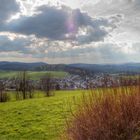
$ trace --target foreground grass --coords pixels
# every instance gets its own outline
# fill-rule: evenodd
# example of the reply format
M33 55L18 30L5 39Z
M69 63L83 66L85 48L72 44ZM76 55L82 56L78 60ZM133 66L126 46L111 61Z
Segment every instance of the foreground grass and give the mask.
M42 93L37 92L36 94L36 98L34 99L27 100L21 101L12 101L5 103L0 103L0 140L58 140L65 127L65 119L70 117L71 113L71 107L74 107L74 101L76 98L81 96L83 92L87 92L85 91L58 91L60 92L56 92L56 95L52 97L47 98L42 96Z
M70 74L66 73L68 72L58 71L28 71L28 73L29 77L33 80L38 80L42 77L46 75L51 74L53 77L58 78L62 78ZM0 79L3 78L12 78L16 77L19 73L18 71L0 71Z
M125 88L126 87L122 87L120 88L110 88L106 89L106 88L95 90L94 90L89 94L91 92L89 91L56 91L55 96L49 97L44 97L42 93L40 91L36 91L34 99L30 99L22 101L15 101L15 99L12 92L11 100L12 101L10 101L6 103L0 103L0 140L59 140L60 136L65 132L67 126L66 123L66 119L74 118L71 111L78 111L82 112L79 107L79 103L83 103L87 104L94 101L97 98L104 97L105 96L100 96L105 93L110 94L118 94L116 93L129 94L135 92L136 88L135 87L131 87ZM95 95L96 98L92 98L93 96L90 95L94 95L93 94ZM89 96L82 96L86 94L91 96ZM97 112L101 112L97 108ZM74 132L77 130L73 128ZM91 114L93 112L89 110ZM83 120L88 120L87 118ZM85 105L85 107L89 107L87 106ZM87 101L88 98L88 102Z

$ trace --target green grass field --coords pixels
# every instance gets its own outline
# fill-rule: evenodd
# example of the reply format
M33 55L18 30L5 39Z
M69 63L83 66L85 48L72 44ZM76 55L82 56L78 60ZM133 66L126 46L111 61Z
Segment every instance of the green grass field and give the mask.
M37 80L44 76L49 74L53 76L54 77L58 78L62 78L68 75L68 73L67 72L59 71L61 72L56 71L58 72L54 71L39 71L41 72L35 71L28 71L28 74L31 79L36 80ZM17 71L0 71L0 78L11 78L15 77L20 73Z
M71 106L74 110L76 100L81 96L83 92L88 92L86 91L56 91L55 96L49 97L43 97L42 93L38 92L36 92L36 96L34 99L30 99L22 101L15 101L13 100L6 103L0 103L0 140L58 140L60 136L63 132L65 128L65 120L66 118L70 118L71 114ZM9 93L12 94L14 93Z
M131 79L135 80L139 80L140 76L140 75L133 75L135 76L131 75L133 76L123 76L122 78L126 79L127 80Z
M80 103L82 98L81 99L82 95L89 95L90 91L84 90L77 90L73 91L57 91L55 92L55 96L48 97L44 97L44 94L40 91L36 91L33 99L22 100L20 101L16 101L14 97L14 93L10 92L9 93L11 96L11 100L8 102L4 103L0 103L0 140L60 140L60 136L64 134L64 130L66 129L66 119L71 119L72 115L72 112L76 111L76 109ZM135 91L139 90L139 87L121 87L119 88L101 88L96 90L92 90L92 93L95 100L100 94L102 95L98 97L104 97L103 95L104 93L113 94L123 93L126 94L132 93ZM92 96L86 96L88 100ZM82 101L85 101L85 96L82 97L84 97Z

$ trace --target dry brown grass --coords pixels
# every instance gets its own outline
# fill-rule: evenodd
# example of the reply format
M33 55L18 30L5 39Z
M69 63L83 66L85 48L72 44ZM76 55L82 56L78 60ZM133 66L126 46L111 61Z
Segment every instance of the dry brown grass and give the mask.
M132 86L128 87L115 88L107 89L103 89L98 92L98 94L93 91L91 93L89 96L83 96L81 105L79 105L78 110L73 114L73 118L71 122L70 120L67 125L66 139L69 140L140 140L140 86Z

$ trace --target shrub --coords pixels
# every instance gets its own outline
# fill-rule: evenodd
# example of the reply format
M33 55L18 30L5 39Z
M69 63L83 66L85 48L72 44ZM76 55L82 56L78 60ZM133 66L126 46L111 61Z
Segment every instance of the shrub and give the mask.
M82 103L83 104L79 105L78 110L74 113L72 121L69 121L67 125L67 136L66 136L68 140L139 140L140 138L140 90L139 86L134 86L132 87L126 87L107 89L100 90L99 94L93 92L88 96L83 96Z

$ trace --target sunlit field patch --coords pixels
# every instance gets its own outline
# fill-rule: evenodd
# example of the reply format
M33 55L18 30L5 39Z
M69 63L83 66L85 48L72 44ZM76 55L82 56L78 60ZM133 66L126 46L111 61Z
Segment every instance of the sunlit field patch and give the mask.
M48 140L58 140L61 134L65 128L66 118L70 118L71 114L71 110L75 110L76 106L76 100L78 103L79 98L83 93L88 94L88 92L79 90L80 91L59 91L55 93L55 96L49 97L44 97L43 93L40 91L36 91L35 96L35 98L22 101L16 101L14 97L14 92L8 94L12 94L12 100L8 102L4 103L0 103L0 114L1 112L0 119L0 139L5 140L20 140L18 139L27 140L43 140L41 139Z

